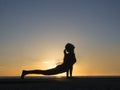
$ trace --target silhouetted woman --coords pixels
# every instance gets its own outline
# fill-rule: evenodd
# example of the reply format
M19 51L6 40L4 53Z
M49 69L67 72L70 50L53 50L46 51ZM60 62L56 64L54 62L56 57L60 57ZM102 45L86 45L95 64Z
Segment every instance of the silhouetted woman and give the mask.
M76 60L76 58L74 52L74 47L75 49L74 45L73 45L69 43L67 44L66 44L64 52L64 60L62 64L57 66L54 68L46 70L23 70L21 77L23 79L25 75L32 74L38 74L49 75L53 75L61 73L66 72L66 76L69 77L69 74L71 78L72 76L73 65L75 64Z

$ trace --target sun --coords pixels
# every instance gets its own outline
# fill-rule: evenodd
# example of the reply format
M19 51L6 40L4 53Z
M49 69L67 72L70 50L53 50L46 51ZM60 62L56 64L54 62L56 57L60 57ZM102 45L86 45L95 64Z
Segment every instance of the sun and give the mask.
M44 68L49 69L50 69L54 68L59 65L63 63L61 62L57 62L57 64L54 60L50 60L48 61L44 61L42 62L43 66L46 66L42 68L46 69ZM54 75L51 76L55 76L59 78L66 75L64 74L66 73L63 73Z
M47 69L55 68L57 66L54 60L51 60L47 61L43 61L42 63L44 67L42 68Z

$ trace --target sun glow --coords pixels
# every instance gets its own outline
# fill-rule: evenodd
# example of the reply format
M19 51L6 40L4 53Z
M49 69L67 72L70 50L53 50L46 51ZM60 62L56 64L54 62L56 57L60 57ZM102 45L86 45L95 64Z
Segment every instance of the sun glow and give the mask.
M57 67L56 66L55 61L54 60L51 60L47 61L43 61L42 63L44 67L42 68L49 69Z
M42 63L44 71L45 69L49 69L57 67L56 66L61 64L61 62L57 63L56 62L55 60L50 60L48 61L43 61ZM60 73L62 74L53 75L58 77L65 76L65 73Z

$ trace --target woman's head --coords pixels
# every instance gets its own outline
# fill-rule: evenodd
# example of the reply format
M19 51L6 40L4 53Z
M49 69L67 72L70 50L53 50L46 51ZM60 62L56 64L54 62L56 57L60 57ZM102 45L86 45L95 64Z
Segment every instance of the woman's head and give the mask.
M68 52L74 52L74 48L75 48L73 44L69 43L67 43L65 47L65 48L67 51Z

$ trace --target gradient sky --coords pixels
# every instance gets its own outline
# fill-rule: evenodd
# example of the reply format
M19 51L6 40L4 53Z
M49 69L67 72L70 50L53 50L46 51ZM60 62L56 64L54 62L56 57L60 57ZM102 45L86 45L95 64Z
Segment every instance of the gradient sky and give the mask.
M74 67L74 75L78 76L95 75L120 75L120 0L0 0L0 76L13 76L20 75L23 69L46 69L54 67L63 60L63 52L65 44L69 42L74 44L76 48L75 51L77 59L77 62Z

